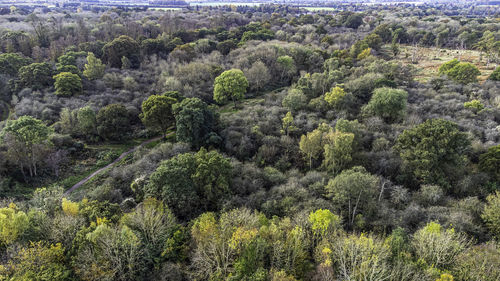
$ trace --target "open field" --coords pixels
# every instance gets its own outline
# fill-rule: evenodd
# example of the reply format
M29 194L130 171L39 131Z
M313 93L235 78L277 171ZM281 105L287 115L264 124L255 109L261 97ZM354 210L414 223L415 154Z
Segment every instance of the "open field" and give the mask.
M437 76L439 67L444 63L453 59L457 59L465 62L469 62L477 66L481 72L479 79L480 82L485 81L493 71L496 65L493 62L487 65L487 61L484 55L480 61L481 56L479 51L473 50L459 50L418 47L417 51L416 48L412 46L400 46L400 53L398 59L404 63L408 64L412 64L412 58L415 57L418 63L414 64L417 69L416 81L426 82L431 78Z

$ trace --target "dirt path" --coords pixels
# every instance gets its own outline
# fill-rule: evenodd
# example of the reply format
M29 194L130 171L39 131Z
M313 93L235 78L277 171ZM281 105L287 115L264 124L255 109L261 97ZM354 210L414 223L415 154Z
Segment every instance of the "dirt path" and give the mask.
M111 163L102 168L99 169L73 186L64 193L63 196L67 196L68 195L73 191L81 186L86 183L100 173L107 169L111 167L131 153L135 152L137 149L152 142L159 140L163 138L163 136L159 136L161 137L156 137L152 139L145 141L138 145L123 153L116 159ZM167 137L173 134L173 132L170 133L166 135Z

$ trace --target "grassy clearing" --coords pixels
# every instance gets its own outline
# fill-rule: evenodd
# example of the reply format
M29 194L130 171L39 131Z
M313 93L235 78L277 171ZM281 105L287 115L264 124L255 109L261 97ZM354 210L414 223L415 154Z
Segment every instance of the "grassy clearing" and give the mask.
M438 76L438 69L442 64L455 58L465 62L469 62L477 66L481 72L481 74L478 78L480 82L485 81L495 68L495 64L491 63L487 66L485 57L481 58L480 52L475 50L458 50L420 47L417 49L412 46L400 46L400 53L397 59L406 64L412 64L412 58L416 56L418 63L414 64L417 69L416 81L426 82L433 77Z

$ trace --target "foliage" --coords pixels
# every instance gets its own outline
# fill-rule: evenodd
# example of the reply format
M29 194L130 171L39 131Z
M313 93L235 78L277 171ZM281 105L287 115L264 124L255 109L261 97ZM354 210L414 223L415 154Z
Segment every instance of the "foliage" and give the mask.
M498 191L494 194L490 194L486 199L487 201L486 207L485 205L483 212L481 216L484 222L485 222L491 233L497 237L500 237L500 194Z
M325 101L331 106L336 109L338 109L342 108L342 107L345 102L346 94L343 88L337 86L333 88L330 91L325 94Z
M214 100L220 104L225 104L229 100L233 101L233 102L236 107L236 101L242 100L246 91L248 87L248 83L247 79L242 71L238 69L233 69L225 71L216 78L214 84Z
M56 90L56 95L69 96L83 92L82 91L82 82L80 77L76 74L68 72L61 72L53 77L55 81L54 85Z
M160 131L165 136L168 128L174 124L174 118L172 110L172 105L178 101L173 98L162 95L152 95L142 103L142 112L140 116L143 123L149 128Z
M455 123L441 119L430 119L411 129L405 131L399 136L395 147L403 161L405 166L419 182L432 184L434 183L443 185L448 187L452 178L450 169L456 170L461 168L464 164L466 160L465 152L470 142L464 133L460 132L458 127Z
M375 212L376 202L379 180L376 176L369 174L363 167L357 166L351 169L342 171L338 176L328 182L328 184L325 188L328 195L332 200L339 213L342 217L346 218L346 222L349 227L363 227L364 221L373 216Z
M17 210L17 208L14 204L10 204L12 205L6 208L0 208L0 245L5 246L10 244L17 240L23 233L23 232L27 230L29 222L28 216L24 212Z
M178 218L192 218L201 212L206 211L214 211L220 208L224 198L229 195L231 167L229 160L217 152L213 151L208 152L203 148L195 154L189 153L179 155L163 162L150 177L150 181L147 187L147 194L154 196L158 196L163 199Z
M42 159L43 153L43 146L47 145L47 142L51 129L45 125L42 121L30 116L22 116L15 120L8 121L7 123L0 133L0 139L4 142L10 143L7 154L11 162L17 164L24 176L24 169L26 165L29 170L30 176L36 176L38 164Z
M121 140L125 138L129 124L129 117L127 109L123 105L119 104L110 104L99 111L96 117L97 125L97 131L99 135L106 140Z
M90 52L89 51L87 58L86 57L87 62L84 67L83 75L89 79L89 80L93 80L102 78L104 74L106 66L103 64L101 60L95 57L94 53Z
M52 76L52 66L45 62L43 63L34 63L24 66L19 69L18 78L19 76L18 86L19 88L28 87L34 90L40 90L51 85L53 81Z
M419 262L430 267L435 267L441 269L451 268L455 263L458 255L464 252L468 248L470 241L463 235L456 232L453 228L445 229L439 224L435 222L429 222L426 226L418 230L413 236L411 242L412 247Z
M112 67L118 68L122 68L122 58L124 57L128 59L133 67L138 67L139 61L139 54L140 46L134 39L130 37L125 35L121 35L110 42L106 43L102 49L104 61Z
M405 114L408 95L406 91L402 90L387 88L379 88L374 90L373 94L368 104L366 105L365 110L370 113L378 116L383 119L387 122L394 122L401 119Z
M204 102L197 98L187 98L172 106L176 122L176 137L178 141L189 143L192 147L197 148L207 145L217 145L221 140L217 133L219 120L218 114Z
M48 245L42 242L31 242L29 247L20 249L15 256L6 267L7 275L11 280L25 280L44 281L55 280L60 281L67 280L71 280L70 276L71 272L64 264L65 257L64 253L64 249L60 243ZM1 270L0 272L0 276L2 276Z
M500 145L496 145L489 148L488 148L487 152L484 153L480 155L479 160L479 166L481 170L487 172L499 181L500 181L500 168L499 170L500 162Z
M19 69L24 66L28 65L32 63L32 60L29 58L17 53L3 53L1 54L0 55L0 74L4 74L12 76L17 76Z
M454 80L460 83L465 84L477 82L477 76L481 74L481 73L477 67L470 63L459 62L459 61L455 59L442 65L439 69L439 74L445 74Z

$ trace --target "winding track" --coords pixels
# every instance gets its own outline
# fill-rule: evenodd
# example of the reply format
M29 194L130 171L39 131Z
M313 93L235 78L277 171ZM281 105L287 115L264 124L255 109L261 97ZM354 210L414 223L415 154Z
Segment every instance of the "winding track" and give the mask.
M163 138L163 136L159 136L161 137L156 137L143 142L127 151L122 153L120 156L111 163L102 168L99 169L87 177L83 179L71 187L71 188L64 192L63 196L67 196L68 195L76 189L86 183L97 175L105 170L110 168L118 162L124 158L131 153L135 152L137 149L152 142L159 140ZM173 131L165 136L166 137L170 136L171 135L175 133Z

